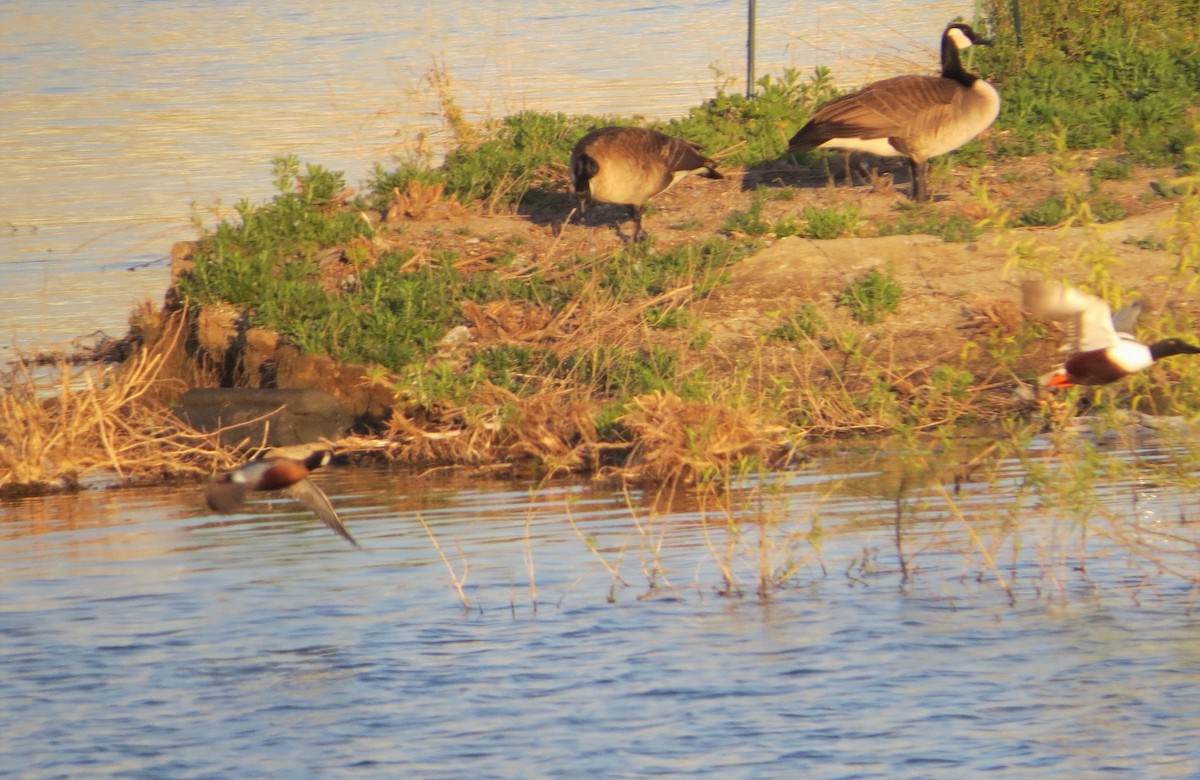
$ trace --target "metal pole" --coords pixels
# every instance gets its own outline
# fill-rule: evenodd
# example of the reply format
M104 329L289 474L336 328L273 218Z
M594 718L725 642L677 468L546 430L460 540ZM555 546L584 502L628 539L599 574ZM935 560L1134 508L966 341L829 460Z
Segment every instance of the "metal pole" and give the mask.
M755 80L755 56L756 0L748 0L748 22L747 55L746 95L748 99L753 97Z

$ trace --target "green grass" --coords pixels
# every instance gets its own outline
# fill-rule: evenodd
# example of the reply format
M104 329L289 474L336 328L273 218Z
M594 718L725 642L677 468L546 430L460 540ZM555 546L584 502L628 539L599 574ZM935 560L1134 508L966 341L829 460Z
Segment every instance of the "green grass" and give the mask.
M729 234L735 235L739 234L756 237L765 235L772 231L773 226L763 215L765 204L765 194L761 190L755 193L750 206L746 210L735 212L729 215L722 226L723 231Z
M1021 214L1017 222L1024 226L1056 226L1064 223L1068 217L1077 212L1078 207L1072 204L1066 196L1059 194L1049 196ZM1124 218L1127 214L1125 208L1111 199L1101 195L1093 195L1086 200L1093 220L1099 223L1113 222Z
M488 270L465 273L456 268L457 253L436 250L427 261L408 267L415 254L411 249L385 251L372 261L364 243L375 231L359 210L378 192L347 208L337 200L346 196L342 174L309 165L301 174L299 161L290 156L276 161L278 196L264 205L238 204L239 222L224 222L199 241L193 273L180 280L180 292L196 304L224 301L247 311L250 324L273 329L307 352L324 353L347 362L377 364L390 371L409 371L438 352L438 342L452 326L467 324L460 310L463 300L483 304L494 301L527 302L555 312L590 295L595 305L616 306L682 290L676 304L707 295L724 281L726 268L752 251L752 243L716 239L655 252L638 245L585 265L575 258L545 273L516 279L501 276L515 257L511 249L498 252ZM485 381L514 390L515 377L539 371L558 377L559 365L547 361L546 355L501 349L475 356L461 382L418 371L424 398L431 388L441 388L452 397ZM603 359L604 374L644 387L654 369L634 370L632 362L610 354ZM687 313L676 305L660 314L655 327L683 327ZM649 363L664 376L671 375L659 354ZM590 365L585 358L569 358L564 365ZM327 281L331 266L342 279L335 285ZM450 227L447 233L463 237L464 231ZM582 372L591 381L598 372L590 369Z
M995 152L1002 156L1025 156L1046 149L1047 139L1061 127L1070 150L1118 146L1135 162L1150 165L1178 164L1187 145L1195 142L1196 133L1187 120L1187 111L1200 101L1200 61L1196 56L1197 3L1152 2L1132 4L1108 0L1074 4L1022 3L1022 47L1017 48L1017 33L1005 3L996 3L991 16L996 20L997 47L981 49L976 60L982 72L997 81L1003 102L993 141Z
M897 311L903 292L902 287L888 274L876 269L872 269L852 283L835 297L837 303L848 308L853 319L864 324L874 324L880 322L884 316Z
M786 317L767 335L769 339L797 344L801 344L817 340L826 328L826 324L813 303L805 303L795 313Z
M959 243L973 240L979 236L982 231L977 223L961 214L942 215L925 205L909 202L900 202L894 207L898 214L894 220L878 222L874 225L876 234L880 236L922 234L938 236L948 243Z
M858 225L860 217L860 210L854 206L840 206L828 208L806 207L801 214L804 225L802 233L805 237L820 240L832 239L848 233L854 233Z

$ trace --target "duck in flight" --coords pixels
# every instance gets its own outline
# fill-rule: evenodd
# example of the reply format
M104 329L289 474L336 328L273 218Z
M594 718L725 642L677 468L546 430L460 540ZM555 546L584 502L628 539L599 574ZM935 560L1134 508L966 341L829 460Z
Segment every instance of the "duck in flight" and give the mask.
M1039 280L1023 282L1022 291L1024 308L1036 316L1071 322L1074 326L1074 341L1072 351L1063 366L1042 376L1039 381L1043 386L1061 388L1076 385L1101 385L1111 383L1147 368L1157 361L1170 356L1184 354L1200 354L1200 348L1178 338L1163 339L1148 345L1140 342L1130 333L1141 309L1140 302L1120 310L1115 317L1107 303L1101 299L1070 286Z
M206 502L211 510L222 513L233 513L243 504L251 491L282 490L313 511L324 524L356 547L358 543L345 527L324 492L308 478L312 472L330 462L332 455L328 450L315 451L304 459L285 457L268 457L251 461L233 470L217 476L206 492Z

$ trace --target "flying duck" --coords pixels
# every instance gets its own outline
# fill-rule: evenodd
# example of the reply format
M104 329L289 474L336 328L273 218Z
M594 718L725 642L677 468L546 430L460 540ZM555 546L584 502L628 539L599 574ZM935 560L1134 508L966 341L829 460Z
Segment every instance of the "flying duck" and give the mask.
M948 26L941 37L941 76L904 75L874 82L856 92L835 99L820 106L810 119L789 141L789 152L802 152L817 148L834 148L846 151L861 151L883 156L909 157L912 175L912 197L916 202L929 200L927 181L929 159L957 149L987 129L999 115L1000 97L991 84L964 69L958 52L974 44L990 44L966 24L956 23Z
M1036 316L1074 322L1075 341L1072 353L1061 367L1040 377L1040 385L1060 388L1075 385L1099 385L1111 383L1147 368L1159 359L1179 354L1200 354L1200 348L1177 338L1168 338L1146 346L1129 333L1141 309L1140 302L1120 310L1115 318L1107 303L1099 298L1069 286L1037 280L1022 283L1023 302L1026 309Z
M590 131L576 144L570 157L570 173L574 192L579 201L580 214L584 216L588 204L593 201L627 206L632 214L634 225L631 241L636 242L641 234L641 219L647 201L689 174L697 174L710 179L724 178L695 143L646 128L610 126Z
M245 502L249 491L283 490L315 513L324 524L355 546L360 546L344 526L325 494L308 477L311 472L329 463L332 454L327 450L314 452L304 459L285 457L270 457L251 461L233 470L217 476L206 492L206 504L214 511L227 514L236 510Z

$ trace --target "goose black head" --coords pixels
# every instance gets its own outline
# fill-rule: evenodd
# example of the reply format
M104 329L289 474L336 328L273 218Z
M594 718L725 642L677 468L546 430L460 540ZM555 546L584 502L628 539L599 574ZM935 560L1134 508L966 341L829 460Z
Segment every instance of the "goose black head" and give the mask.
M948 26L944 33L944 38L952 42L958 50L969 48L972 45L991 45L992 41L977 34L970 25L963 23L953 23Z

